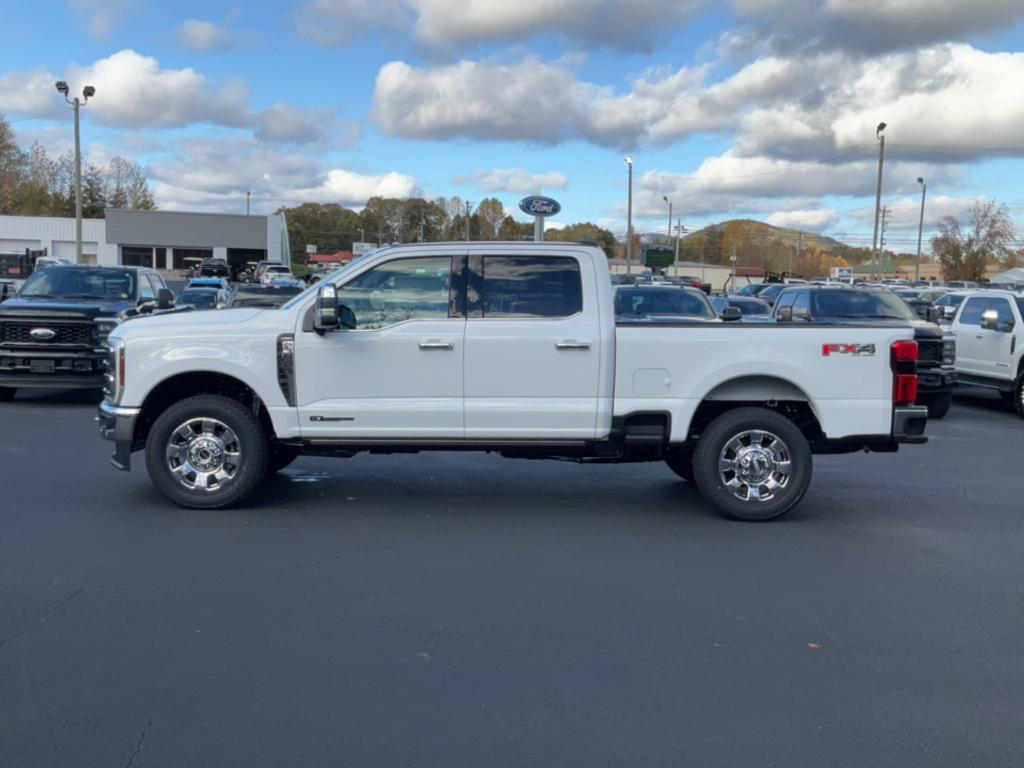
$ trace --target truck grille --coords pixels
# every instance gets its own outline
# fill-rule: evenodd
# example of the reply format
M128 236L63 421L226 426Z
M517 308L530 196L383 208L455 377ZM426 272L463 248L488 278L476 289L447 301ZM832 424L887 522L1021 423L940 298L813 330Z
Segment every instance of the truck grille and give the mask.
M919 366L926 367L938 366L942 364L942 346L943 342L939 339L918 340L919 350Z
M21 320L13 322L9 321L0 321L0 344L11 345L26 345L45 346L54 345L91 347L93 343L93 323L74 324L70 323L54 323L43 320L26 322ZM47 329L53 331L55 335L48 339L34 337L31 332L35 329Z

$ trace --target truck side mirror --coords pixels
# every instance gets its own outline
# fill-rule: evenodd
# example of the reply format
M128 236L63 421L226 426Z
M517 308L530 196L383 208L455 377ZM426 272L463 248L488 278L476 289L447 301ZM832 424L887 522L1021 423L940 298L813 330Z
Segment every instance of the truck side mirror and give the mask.
M331 283L320 286L317 292L314 310L313 327L316 332L321 334L328 331L335 330L341 327L339 308L336 287Z
M742 316L742 312L738 307L728 306L722 310L721 317L723 321L738 321Z
M998 330L997 326L998 322L998 313L994 310L987 310L982 314L981 323L981 328L988 330Z
M157 293L156 308L160 310L166 310L173 309L174 305L174 294L169 288L160 288Z
M926 313L926 319L931 322L938 322L943 315L942 310L938 307L932 306L927 308Z
M778 309L776 316L776 319L780 322L791 322L793 318L792 306L786 306Z

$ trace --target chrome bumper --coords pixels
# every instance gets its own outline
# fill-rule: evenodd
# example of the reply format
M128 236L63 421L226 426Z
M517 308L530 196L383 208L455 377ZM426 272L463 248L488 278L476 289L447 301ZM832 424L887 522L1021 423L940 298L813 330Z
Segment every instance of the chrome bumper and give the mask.
M104 400L99 404L97 418L101 437L115 443L115 449L110 461L113 466L122 471L129 471L133 446L136 421L141 410L140 408L115 406Z

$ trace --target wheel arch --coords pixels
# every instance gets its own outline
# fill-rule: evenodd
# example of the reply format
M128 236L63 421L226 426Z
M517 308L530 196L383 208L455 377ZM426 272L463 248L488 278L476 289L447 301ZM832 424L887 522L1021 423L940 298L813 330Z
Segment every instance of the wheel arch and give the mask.
M264 401L252 387L237 377L225 373L212 371L192 371L173 374L163 379L150 390L143 400L135 426L133 442L136 447L142 446L159 414L172 404L188 397L200 394L221 395L237 401L254 411L269 436L276 435L273 423Z

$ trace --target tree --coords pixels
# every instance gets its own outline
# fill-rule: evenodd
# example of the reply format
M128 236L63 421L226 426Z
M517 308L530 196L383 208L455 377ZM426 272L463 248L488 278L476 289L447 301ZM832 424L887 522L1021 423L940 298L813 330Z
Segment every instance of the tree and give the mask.
M15 213L19 194L25 171L25 154L17 144L13 130L5 119L0 114L0 214L8 214Z
M496 198L485 198L478 204L475 214L477 220L480 240L497 240L500 225L505 215L502 203Z
M1006 205L991 200L976 202L970 210L966 228L953 216L943 217L939 223L939 234L931 239L932 253L940 260L944 280L982 280L988 263L999 261L1010 264L1015 260L1010 246L1015 237L1015 230Z

